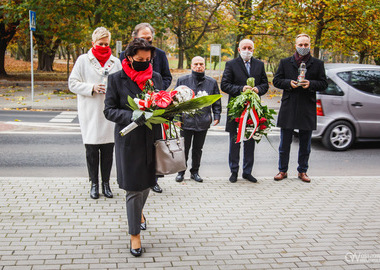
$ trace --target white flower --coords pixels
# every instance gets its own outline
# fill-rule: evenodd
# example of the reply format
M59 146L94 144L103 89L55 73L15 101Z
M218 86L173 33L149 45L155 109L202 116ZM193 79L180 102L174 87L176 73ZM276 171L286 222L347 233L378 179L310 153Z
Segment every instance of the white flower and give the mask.
M208 93L205 91L199 91L195 97L196 98L198 98L204 96L208 96Z
M188 87L184 85L180 85L173 90L178 92L174 95L173 100L179 102L177 103L181 103L192 99L193 97L194 99L194 94L193 90Z

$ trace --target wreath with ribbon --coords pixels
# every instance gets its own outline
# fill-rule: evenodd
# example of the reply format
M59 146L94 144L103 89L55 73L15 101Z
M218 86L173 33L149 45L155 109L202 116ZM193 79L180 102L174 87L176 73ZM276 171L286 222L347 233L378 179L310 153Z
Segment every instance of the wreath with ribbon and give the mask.
M269 109L266 105L262 105L260 98L253 90L246 90L236 97L231 99L227 106L228 110L228 114L232 120L238 123L236 143L248 140L252 138L259 143L263 136L267 137L271 127L275 126L273 117L276 113L274 109ZM247 85L254 87L254 78L249 78L247 81Z

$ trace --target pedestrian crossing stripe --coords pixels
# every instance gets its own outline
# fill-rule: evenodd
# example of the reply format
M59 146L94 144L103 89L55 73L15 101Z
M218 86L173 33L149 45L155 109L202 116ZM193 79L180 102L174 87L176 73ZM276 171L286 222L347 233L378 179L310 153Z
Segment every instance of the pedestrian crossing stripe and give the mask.
M49 121L49 122L54 123L71 123L77 116L77 112L65 111L66 112L62 112L50 120Z

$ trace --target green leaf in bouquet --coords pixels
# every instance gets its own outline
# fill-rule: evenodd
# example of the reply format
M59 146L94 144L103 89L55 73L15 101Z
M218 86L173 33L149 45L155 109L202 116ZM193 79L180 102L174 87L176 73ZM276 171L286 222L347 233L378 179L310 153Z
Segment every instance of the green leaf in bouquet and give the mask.
M138 106L137 105L134 101L132 97L130 96L128 96L128 104L129 102L128 106L133 110L139 110Z
M145 124L148 128L152 130L152 123L151 125L150 121L146 121L148 122L145 122Z
M150 123L155 124L159 124L163 123L168 122L168 120L162 117L158 117L154 116L150 118L149 121Z
M165 110L163 109L157 109L159 110L154 110L153 112L153 116L159 116L165 113Z
M222 97L222 95L218 94L214 95L212 95L204 96L192 99L188 101L178 104L178 105L167 108L164 114L162 115L166 117L169 116L174 116L177 114L181 113L192 112L195 110L203 108L211 105Z

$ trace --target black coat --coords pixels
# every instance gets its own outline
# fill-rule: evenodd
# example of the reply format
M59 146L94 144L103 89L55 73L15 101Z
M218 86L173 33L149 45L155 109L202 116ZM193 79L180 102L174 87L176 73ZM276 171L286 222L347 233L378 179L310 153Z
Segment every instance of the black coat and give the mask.
M158 90L166 90L170 85L172 81L172 76L170 72L169 65L166 55L166 53L162 50L158 48L155 48L155 55L152 61L153 70L161 75L163 83L163 88ZM120 55L120 62L121 60L122 62L125 57L125 51L122 51Z
M116 123L115 128L115 152L117 171L117 180L120 188L129 191L141 191L155 185L155 150L154 145L155 139L154 132L144 125L138 127L123 137L119 133L123 128L130 124L133 111L127 105L127 96L135 98L141 91L137 84L130 79L122 69L119 72L109 75L105 100L105 105L104 114L107 119ZM153 82L157 88L162 87L162 81L161 76L157 73L153 72ZM154 126L154 128L159 128L159 126Z
M310 86L306 89L299 87L293 89L290 84L291 80L297 81L298 73L298 67L294 56L280 60L279 67L274 77L273 82L274 86L283 90L280 109L278 117L277 126L286 129L315 130L317 122L316 119L316 91L320 91L327 88L327 83L323 61L315 58L311 57L306 64L307 71L305 77L306 79L310 81Z
M220 120L221 108L221 103L220 99L210 106L203 108L194 115L182 114L182 129L197 131L203 131L209 129L210 125L212 122L211 108L214 115L214 120ZM220 94L219 88L216 80L205 75L204 80L197 80L193 74L189 75L181 76L177 81L176 86L183 85L187 86L193 90L196 96L199 91L206 91L209 95Z
M255 78L255 85L259 91L259 96L263 95L267 92L269 87L268 82L263 62L254 58L251 58L250 63L250 74L248 74L246 67L242 58L240 56L227 62L225 68L222 79L221 84L221 90L229 95L228 103L231 98L240 95L243 90L243 87L247 84L247 80L250 76ZM227 112L227 116L226 131L231 132L236 132L237 126L237 122L229 117Z

